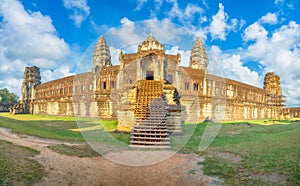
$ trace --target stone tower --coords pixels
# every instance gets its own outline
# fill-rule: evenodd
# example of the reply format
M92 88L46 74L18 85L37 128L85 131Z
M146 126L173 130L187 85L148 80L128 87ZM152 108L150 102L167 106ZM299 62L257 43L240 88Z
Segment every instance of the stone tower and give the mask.
M203 43L199 37L198 37L195 42L192 49L190 57L190 62L189 67L196 69L200 69L204 71L205 72L207 72L207 59L206 50Z
M10 109L10 113L15 114L26 114L30 113L33 114L34 107L35 91L36 86L40 85L41 83L40 70L38 67L34 66L30 67L26 67L24 72L24 76L21 90L22 92L22 100L17 104L16 104L11 108Z
M102 36L101 36L96 45L93 56L93 67L92 72L97 73L102 67L111 66L112 66L111 59L110 51L106 41L104 37Z
M264 84L264 88L266 91L266 101L269 105L276 106L283 106L282 102L283 103L284 102L282 98L283 98L282 91L280 85L280 77L273 72L270 72L265 75Z
M30 101L34 99L34 90L36 86L41 84L40 70L38 67L34 66L30 67L26 67L24 73L24 77L22 85L22 100L23 102Z

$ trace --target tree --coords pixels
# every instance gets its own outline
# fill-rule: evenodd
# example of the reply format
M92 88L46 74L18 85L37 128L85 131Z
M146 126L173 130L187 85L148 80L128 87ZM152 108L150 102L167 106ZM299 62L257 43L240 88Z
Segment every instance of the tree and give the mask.
M0 103L8 103L17 102L19 98L18 96L13 93L11 93L7 90L9 89L3 88L5 89L0 89Z

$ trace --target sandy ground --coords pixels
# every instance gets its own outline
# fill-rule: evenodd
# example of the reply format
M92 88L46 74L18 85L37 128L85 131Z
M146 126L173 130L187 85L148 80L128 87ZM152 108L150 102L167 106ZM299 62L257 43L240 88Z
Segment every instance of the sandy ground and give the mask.
M38 185L123 185L205 185L222 185L222 181L217 178L203 175L202 166L196 163L204 161L203 157L193 154L176 154L162 162L146 166L128 166L115 163L103 157L83 158L69 156L57 153L48 148L46 146L65 143L63 144L72 145L65 142L60 141L40 139L38 138L26 136L20 136L12 133L8 130L0 128L0 140L8 141L18 145L29 147L40 151L41 153L33 158L43 165L46 172L45 176L40 183L35 184ZM108 154L109 157L124 156L132 158L146 156L140 151L126 151L119 153L114 153ZM162 152L151 152L150 156L160 156ZM143 158L148 160L148 157Z

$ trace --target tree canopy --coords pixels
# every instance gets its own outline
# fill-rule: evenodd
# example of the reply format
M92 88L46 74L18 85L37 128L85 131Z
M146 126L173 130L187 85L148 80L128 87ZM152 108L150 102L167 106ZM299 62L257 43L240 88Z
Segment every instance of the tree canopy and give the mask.
M7 88L3 88L5 89L0 89L0 103L8 103L17 102L19 98L18 96L13 93L10 93Z

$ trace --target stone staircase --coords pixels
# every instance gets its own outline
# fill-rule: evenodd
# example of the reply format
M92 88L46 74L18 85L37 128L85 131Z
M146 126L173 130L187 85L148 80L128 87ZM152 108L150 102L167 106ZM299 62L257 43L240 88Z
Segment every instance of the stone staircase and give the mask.
M139 120L143 120L146 116L147 111L148 113L149 105L150 101L155 98L162 98L163 94L162 85L160 81L148 80L142 80L137 82L137 93L135 109L134 114L136 119Z
M137 98L135 108L136 125L134 125L129 147L154 148L170 148L171 146L168 130L166 126L167 109L167 105L163 97L162 85L161 82L152 80L144 80L138 82L137 89Z

